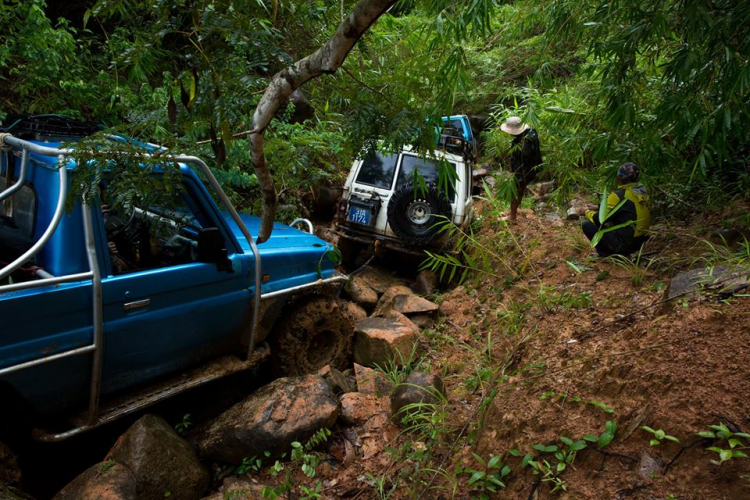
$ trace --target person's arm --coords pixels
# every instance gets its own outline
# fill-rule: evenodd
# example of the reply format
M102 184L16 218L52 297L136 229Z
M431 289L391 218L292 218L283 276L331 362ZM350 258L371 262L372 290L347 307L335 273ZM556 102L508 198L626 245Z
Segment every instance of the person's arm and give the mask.
M608 213L621 202L620 197L614 192L609 194L607 201L607 211ZM600 224L598 210L587 210L585 213L586 218L598 226L602 225Z

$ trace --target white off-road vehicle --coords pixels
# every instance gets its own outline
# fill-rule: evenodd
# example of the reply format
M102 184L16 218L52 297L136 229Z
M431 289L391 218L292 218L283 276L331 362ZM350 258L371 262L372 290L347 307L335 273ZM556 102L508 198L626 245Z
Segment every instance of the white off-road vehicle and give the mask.
M347 179L339 207L337 227L340 248L345 261L350 259L353 250L364 245L371 245L378 241L380 246L388 249L424 256L424 249L439 249L446 246L445 231L440 231L440 223L449 220L461 228L467 226L473 217L472 198L472 145L459 134L453 134L448 126L439 137L438 149L427 154L417 152L407 146L397 153L373 153L355 161ZM452 173L446 177L444 169L449 169ZM442 165L444 172L441 180L439 173Z

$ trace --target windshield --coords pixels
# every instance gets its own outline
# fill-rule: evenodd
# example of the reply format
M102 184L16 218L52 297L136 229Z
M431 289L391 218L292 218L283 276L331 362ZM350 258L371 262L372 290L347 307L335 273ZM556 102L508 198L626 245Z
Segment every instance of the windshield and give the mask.
M397 157L396 154L383 155L379 153L375 153L365 157L356 179L357 183L364 184L387 190L390 189L393 181Z
M426 160L418 156L404 154L401 165L396 186L396 190L408 182L413 179L413 172L416 167L427 185L433 184L439 186L439 168L437 164L431 160ZM455 201L455 182L448 184L448 200ZM447 161L445 162L453 171L453 176L455 179L456 165Z

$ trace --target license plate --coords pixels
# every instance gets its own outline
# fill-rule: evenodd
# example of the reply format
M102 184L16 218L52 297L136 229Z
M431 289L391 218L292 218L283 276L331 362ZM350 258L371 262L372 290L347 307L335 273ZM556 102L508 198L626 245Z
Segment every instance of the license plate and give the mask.
M356 207L351 207L349 214L348 220L352 222L364 225L370 225L370 212L368 209Z

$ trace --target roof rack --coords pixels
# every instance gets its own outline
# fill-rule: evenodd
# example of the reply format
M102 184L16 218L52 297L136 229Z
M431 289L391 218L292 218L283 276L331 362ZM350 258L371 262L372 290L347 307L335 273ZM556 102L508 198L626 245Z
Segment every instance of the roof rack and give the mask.
M97 123L77 120L67 116L50 114L46 115L32 115L8 114L0 125L0 131L11 133L16 137L23 139L40 140L58 138L77 138L89 136L106 128Z

